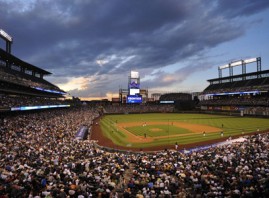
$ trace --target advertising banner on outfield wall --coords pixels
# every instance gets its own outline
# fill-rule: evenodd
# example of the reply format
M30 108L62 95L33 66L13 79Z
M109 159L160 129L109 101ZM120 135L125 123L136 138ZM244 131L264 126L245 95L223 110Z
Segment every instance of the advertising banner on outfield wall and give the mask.
M245 109L245 107L231 106L201 106L201 110L221 111L240 111Z
M231 110L234 111L238 111L238 107L234 106L231 106Z
M230 111L231 110L230 106L222 106L222 110L226 111Z

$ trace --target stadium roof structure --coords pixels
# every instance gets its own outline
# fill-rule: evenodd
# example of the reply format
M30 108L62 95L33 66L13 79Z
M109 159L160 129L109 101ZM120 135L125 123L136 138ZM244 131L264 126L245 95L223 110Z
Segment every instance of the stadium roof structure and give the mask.
M223 81L228 82L233 82L241 80L253 79L258 78L269 77L269 70L265 70L263 71L253 72L242 74L237 75L229 76L218 78L211 79L207 80L210 84L215 84L223 82Z
M1 85L0 92L6 93L10 93L15 94L13 93L28 95L32 95L46 97L57 97L55 98L63 97L63 94L67 93L55 85L45 80L43 77L52 73L47 71L26 62L22 60L7 52L0 48L0 81Z
M21 67L38 73L42 75L40 76L47 75L53 74L49 72L33 65L26 62L16 57L0 48L0 61L2 61L6 62L7 66L8 64L13 65L19 66Z

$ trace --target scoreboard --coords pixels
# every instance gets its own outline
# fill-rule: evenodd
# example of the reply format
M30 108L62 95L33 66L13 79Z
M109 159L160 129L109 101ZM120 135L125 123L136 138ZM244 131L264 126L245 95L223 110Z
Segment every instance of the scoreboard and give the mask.
M133 71L131 71L131 73L129 77L128 90L127 103L142 103L142 96L140 94L140 79L139 72Z

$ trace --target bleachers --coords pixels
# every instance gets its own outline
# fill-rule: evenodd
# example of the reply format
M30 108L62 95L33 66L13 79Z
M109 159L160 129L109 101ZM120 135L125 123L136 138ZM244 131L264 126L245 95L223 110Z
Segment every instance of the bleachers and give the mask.
M246 91L250 91L254 89L258 89L261 91L268 91L269 83L269 78L267 77L263 78L261 78L245 80L230 82L214 84L210 84L203 92L203 94L219 93L230 92L235 92L242 91L240 92Z
M15 107L30 106L34 106L53 105L57 105L66 104L70 104L69 100L67 103L65 100L52 99L43 97L37 97L22 95L11 95L13 96L8 95L0 94L0 107Z

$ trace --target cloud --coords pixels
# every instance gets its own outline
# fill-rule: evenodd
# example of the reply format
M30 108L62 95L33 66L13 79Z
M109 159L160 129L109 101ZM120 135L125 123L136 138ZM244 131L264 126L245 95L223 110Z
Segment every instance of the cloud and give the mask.
M245 23L245 19L268 8L267 1L240 0L236 1L196 1L158 0L154 1L98 0L85 1L79 0L66 0L24 1L20 0L6 1L0 1L0 25L14 37L13 54L26 61L52 72L53 76L48 79L79 96L105 95L109 92L115 92L121 82L127 81L128 73L134 68L138 71L145 71L142 76L151 75L153 71L157 71L162 68L175 64L179 65L176 73L171 74L168 70L152 76L162 80L144 82L153 88L168 86L181 82L193 73L208 68L202 65L198 67L192 66L187 68L183 62L189 60L195 56L206 56L207 51L226 42L239 38L244 35L251 24ZM84 81L81 79L89 79Z
M269 4L267 0L260 0L256 1L248 0L236 0L238 1L229 0L221 1L223 0L218 0L217 6L215 10L214 9L214 13L220 13L226 17L229 18L239 17L250 16L254 14L256 14L264 10L268 9L269 5Z

